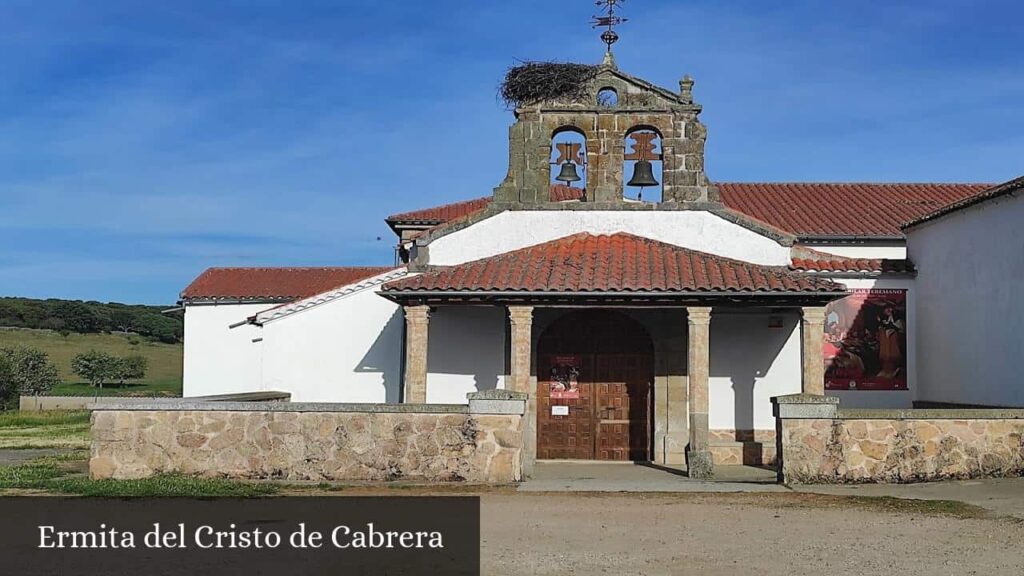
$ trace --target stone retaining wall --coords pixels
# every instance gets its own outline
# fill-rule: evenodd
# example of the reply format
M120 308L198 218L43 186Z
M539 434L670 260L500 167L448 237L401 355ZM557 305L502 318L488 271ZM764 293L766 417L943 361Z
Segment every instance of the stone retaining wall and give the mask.
M1024 476L1024 410L838 410L837 399L798 395L776 398L778 449L781 455L780 479L787 483L903 483L955 479Z
M397 481L505 483L521 480L522 424L525 395L501 391L471 394L470 405L371 405L208 403L182 402L176 410L157 405L156 410L134 405L121 408L104 406L94 412L92 422L93 439L90 469L91 478L139 478L165 473L246 479L278 479L296 481Z

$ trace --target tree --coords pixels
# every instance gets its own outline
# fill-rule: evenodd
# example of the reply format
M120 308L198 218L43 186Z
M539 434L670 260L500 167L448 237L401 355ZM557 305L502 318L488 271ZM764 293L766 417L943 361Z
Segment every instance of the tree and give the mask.
M116 375L122 387L127 380L137 380L145 377L148 366L148 360L142 355L135 354L117 359L116 366Z
M0 349L0 354L6 367L6 373L1 375L7 379L7 383L0 386L6 389L9 397L15 394L32 395L37 395L48 391L60 381L57 367L49 359L47 353L38 349L27 347L6 347Z
M0 354L0 410L5 409L16 391L15 385L14 370L11 362L4 356Z
M124 333L128 333L135 330L135 314L128 310L117 310L111 314L111 320L117 330Z
M119 360L111 354L94 350L78 354L74 357L71 364L72 370L75 374L85 379L94 387L102 387L105 382L117 377Z

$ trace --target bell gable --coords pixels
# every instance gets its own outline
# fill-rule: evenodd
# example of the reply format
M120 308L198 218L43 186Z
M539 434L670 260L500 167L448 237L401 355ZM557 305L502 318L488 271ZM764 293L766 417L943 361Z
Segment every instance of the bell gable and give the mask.
M603 209L618 209L653 197L659 203L692 207L717 207L720 203L719 193L709 181L704 170L704 151L707 129L697 118L703 108L692 99L693 80L687 77L680 81L679 91L671 91L620 71L609 57L602 65L590 67L572 64L534 63L511 69L506 79L502 94L515 108L516 121L509 133L510 162L507 177L494 191L494 202L514 206L558 203L551 193L553 183L579 188L573 201L601 204ZM562 153L568 145L559 137L568 133L574 135L572 147L581 151L579 155ZM644 186L657 190L644 199ZM629 193L639 185L640 191Z

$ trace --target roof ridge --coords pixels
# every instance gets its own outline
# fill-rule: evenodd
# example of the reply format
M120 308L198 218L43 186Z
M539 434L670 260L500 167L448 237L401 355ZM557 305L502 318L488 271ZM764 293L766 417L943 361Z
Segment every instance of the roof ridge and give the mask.
M222 270L228 271L241 270L273 270L277 271L288 270L334 270L381 269L394 269L399 267L389 265L368 265L364 266L239 266L235 267L227 266L215 266L207 268L205 271Z
M429 211L438 211L459 206L481 202L490 202L494 197L490 195L469 199L452 202L420 209L408 210L390 215L385 218L386 222L395 220L399 220L409 215ZM431 220L445 220L436 218Z
M512 258L519 254L548 245L571 244L582 238L605 238L624 237L634 239L650 245L656 245L665 246L673 250L683 251L689 254L704 256L747 267L753 267L773 269L785 274L795 274L787 265L776 265L758 264L695 249L627 232L616 232L595 234L588 232L579 232L543 242L453 265L439 266L427 273L441 272L449 268L469 265L490 260L499 260Z
M994 184L983 182L941 182L909 181L798 181L713 181L713 185L807 185L830 186L945 186L990 186Z
M1024 175L1002 183L993 185L971 196L947 204L929 213L903 223L900 229L904 230L974 205L1024 189Z

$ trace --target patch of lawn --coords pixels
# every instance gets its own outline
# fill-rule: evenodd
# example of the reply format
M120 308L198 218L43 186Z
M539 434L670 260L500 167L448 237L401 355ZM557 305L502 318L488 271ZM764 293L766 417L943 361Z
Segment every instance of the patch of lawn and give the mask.
M183 497L194 498L217 497L233 497L246 498L275 495L279 490L279 485L267 483L253 483L220 479L200 478L181 475L161 475L139 480L93 480L74 472L71 465L82 460L85 454L76 454L41 458L16 466L0 468L0 490L28 490L93 497Z
M215 497L234 497L247 498L272 495L278 492L278 486L268 483L252 483L220 479L200 478L178 475L160 475L138 480L91 480L85 477L67 477L44 481L45 489L57 492L92 497L187 497L192 498Z
M49 481L65 475L66 473L60 469L56 463L41 460L10 467L0 467L0 489L8 489L12 488L31 489L39 487Z
M989 516L989 512L982 508L958 501L940 500L924 500L886 496L863 496L831 495L807 493L791 493L787 494L769 493L755 494L738 494L706 495L709 499L742 501L751 504L783 508L828 509L852 509L899 514L915 514L927 516L940 516L960 518L983 518Z
M52 425L64 425L89 424L91 414L87 411L51 411L41 412L19 411L11 411L7 412L0 412L0 429L19 427L36 427Z
M79 449L88 447L90 443L90 413L83 411L22 412L21 411L0 413L0 449L68 448Z
M171 397L181 397L182 385L181 377L159 379L149 378L141 383L128 383L124 385L112 384L106 384L101 388L94 387L85 382L79 382L69 381L56 385L47 395L62 396L107 397L111 396L140 397L162 396Z

